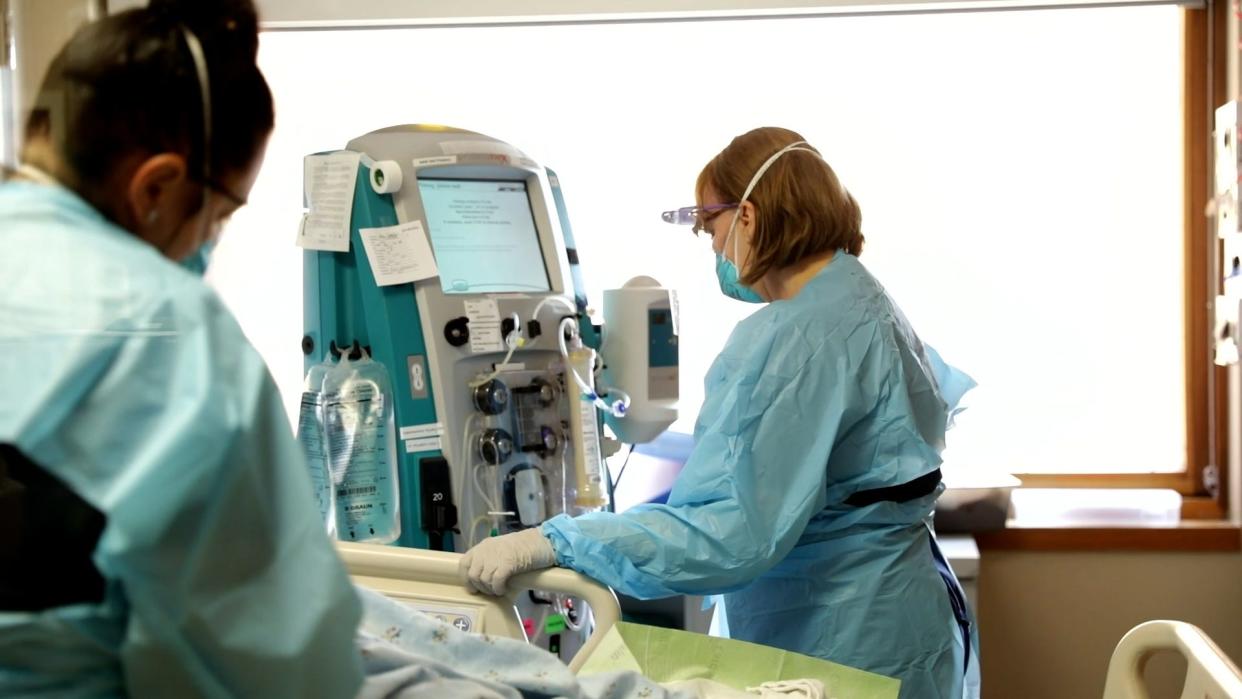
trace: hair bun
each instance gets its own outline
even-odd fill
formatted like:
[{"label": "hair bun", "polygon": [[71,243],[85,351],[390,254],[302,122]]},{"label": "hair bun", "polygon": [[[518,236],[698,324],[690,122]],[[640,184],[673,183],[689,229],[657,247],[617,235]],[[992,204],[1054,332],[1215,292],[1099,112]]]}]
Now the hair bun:
[{"label": "hair bun", "polygon": [[226,42],[246,46],[252,54],[257,53],[258,17],[253,0],[149,0],[147,10],[158,17],[177,22],[187,27],[206,45]]}]

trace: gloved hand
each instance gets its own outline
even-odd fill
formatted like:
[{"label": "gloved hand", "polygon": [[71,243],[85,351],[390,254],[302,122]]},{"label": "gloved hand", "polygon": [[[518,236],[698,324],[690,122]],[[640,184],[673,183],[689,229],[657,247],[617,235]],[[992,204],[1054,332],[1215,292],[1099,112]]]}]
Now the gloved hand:
[{"label": "gloved hand", "polygon": [[459,575],[473,591],[499,596],[506,592],[508,579],[512,576],[523,572],[556,566],[555,552],[551,544],[537,527],[486,539],[473,547],[464,555],[459,564]]}]

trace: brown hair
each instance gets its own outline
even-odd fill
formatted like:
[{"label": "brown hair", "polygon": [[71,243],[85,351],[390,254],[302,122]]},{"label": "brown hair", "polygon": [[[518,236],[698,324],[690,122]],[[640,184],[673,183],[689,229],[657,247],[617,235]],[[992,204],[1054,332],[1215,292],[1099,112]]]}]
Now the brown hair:
[{"label": "brown hair", "polygon": [[[757,216],[750,258],[739,282],[753,284],[770,272],[792,266],[808,258],[841,249],[853,255],[861,255],[864,239],[861,229],[861,211],[856,201],[841,184],[831,167],[815,153],[797,150],[785,154],[772,163],[746,199],[755,207]],[[696,201],[702,206],[704,193],[709,186],[726,203],[739,202],[754,174],[769,157],[786,146],[804,140],[798,133],[778,127],[760,127],[737,137],[704,167],[696,182]]]}]

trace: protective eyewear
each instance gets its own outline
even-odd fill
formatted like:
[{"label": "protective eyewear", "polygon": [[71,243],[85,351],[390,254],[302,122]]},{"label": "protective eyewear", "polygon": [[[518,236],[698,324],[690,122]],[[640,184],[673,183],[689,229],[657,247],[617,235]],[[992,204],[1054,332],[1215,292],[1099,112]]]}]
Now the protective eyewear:
[{"label": "protective eyewear", "polygon": [[207,177],[192,177],[192,179],[216,194],[221,196],[233,204],[237,209],[243,207],[247,204],[247,200],[238,196],[229,190],[226,186],[219,182]]},{"label": "protective eyewear", "polygon": [[194,181],[217,196],[222,196],[238,209],[247,204],[246,200],[230,191],[228,187],[214,179],[191,175],[189,179]]},{"label": "protective eyewear", "polygon": [[667,223],[678,225],[692,225],[694,234],[706,230],[707,225],[717,215],[725,210],[738,207],[739,203],[724,203],[698,207],[684,207],[662,213],[662,220]]}]

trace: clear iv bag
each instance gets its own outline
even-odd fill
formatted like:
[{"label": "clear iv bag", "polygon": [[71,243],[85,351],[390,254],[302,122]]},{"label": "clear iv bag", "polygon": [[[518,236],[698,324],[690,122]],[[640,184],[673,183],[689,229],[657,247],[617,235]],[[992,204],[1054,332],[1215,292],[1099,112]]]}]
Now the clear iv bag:
[{"label": "clear iv bag", "polygon": [[318,506],[321,519],[329,536],[336,538],[336,511],[335,490],[329,467],[327,451],[325,447],[325,398],[322,390],[325,377],[333,367],[329,355],[323,362],[313,366],[307,373],[301,398],[297,432],[297,438],[305,455],[312,483],[313,495]]},{"label": "clear iv bag", "polygon": [[350,361],[346,356],[326,374],[323,385],[325,438],[330,473],[335,489],[337,539],[389,544],[400,536],[399,495],[397,476],[397,449],[391,385],[385,367],[364,354],[360,361]]}]

